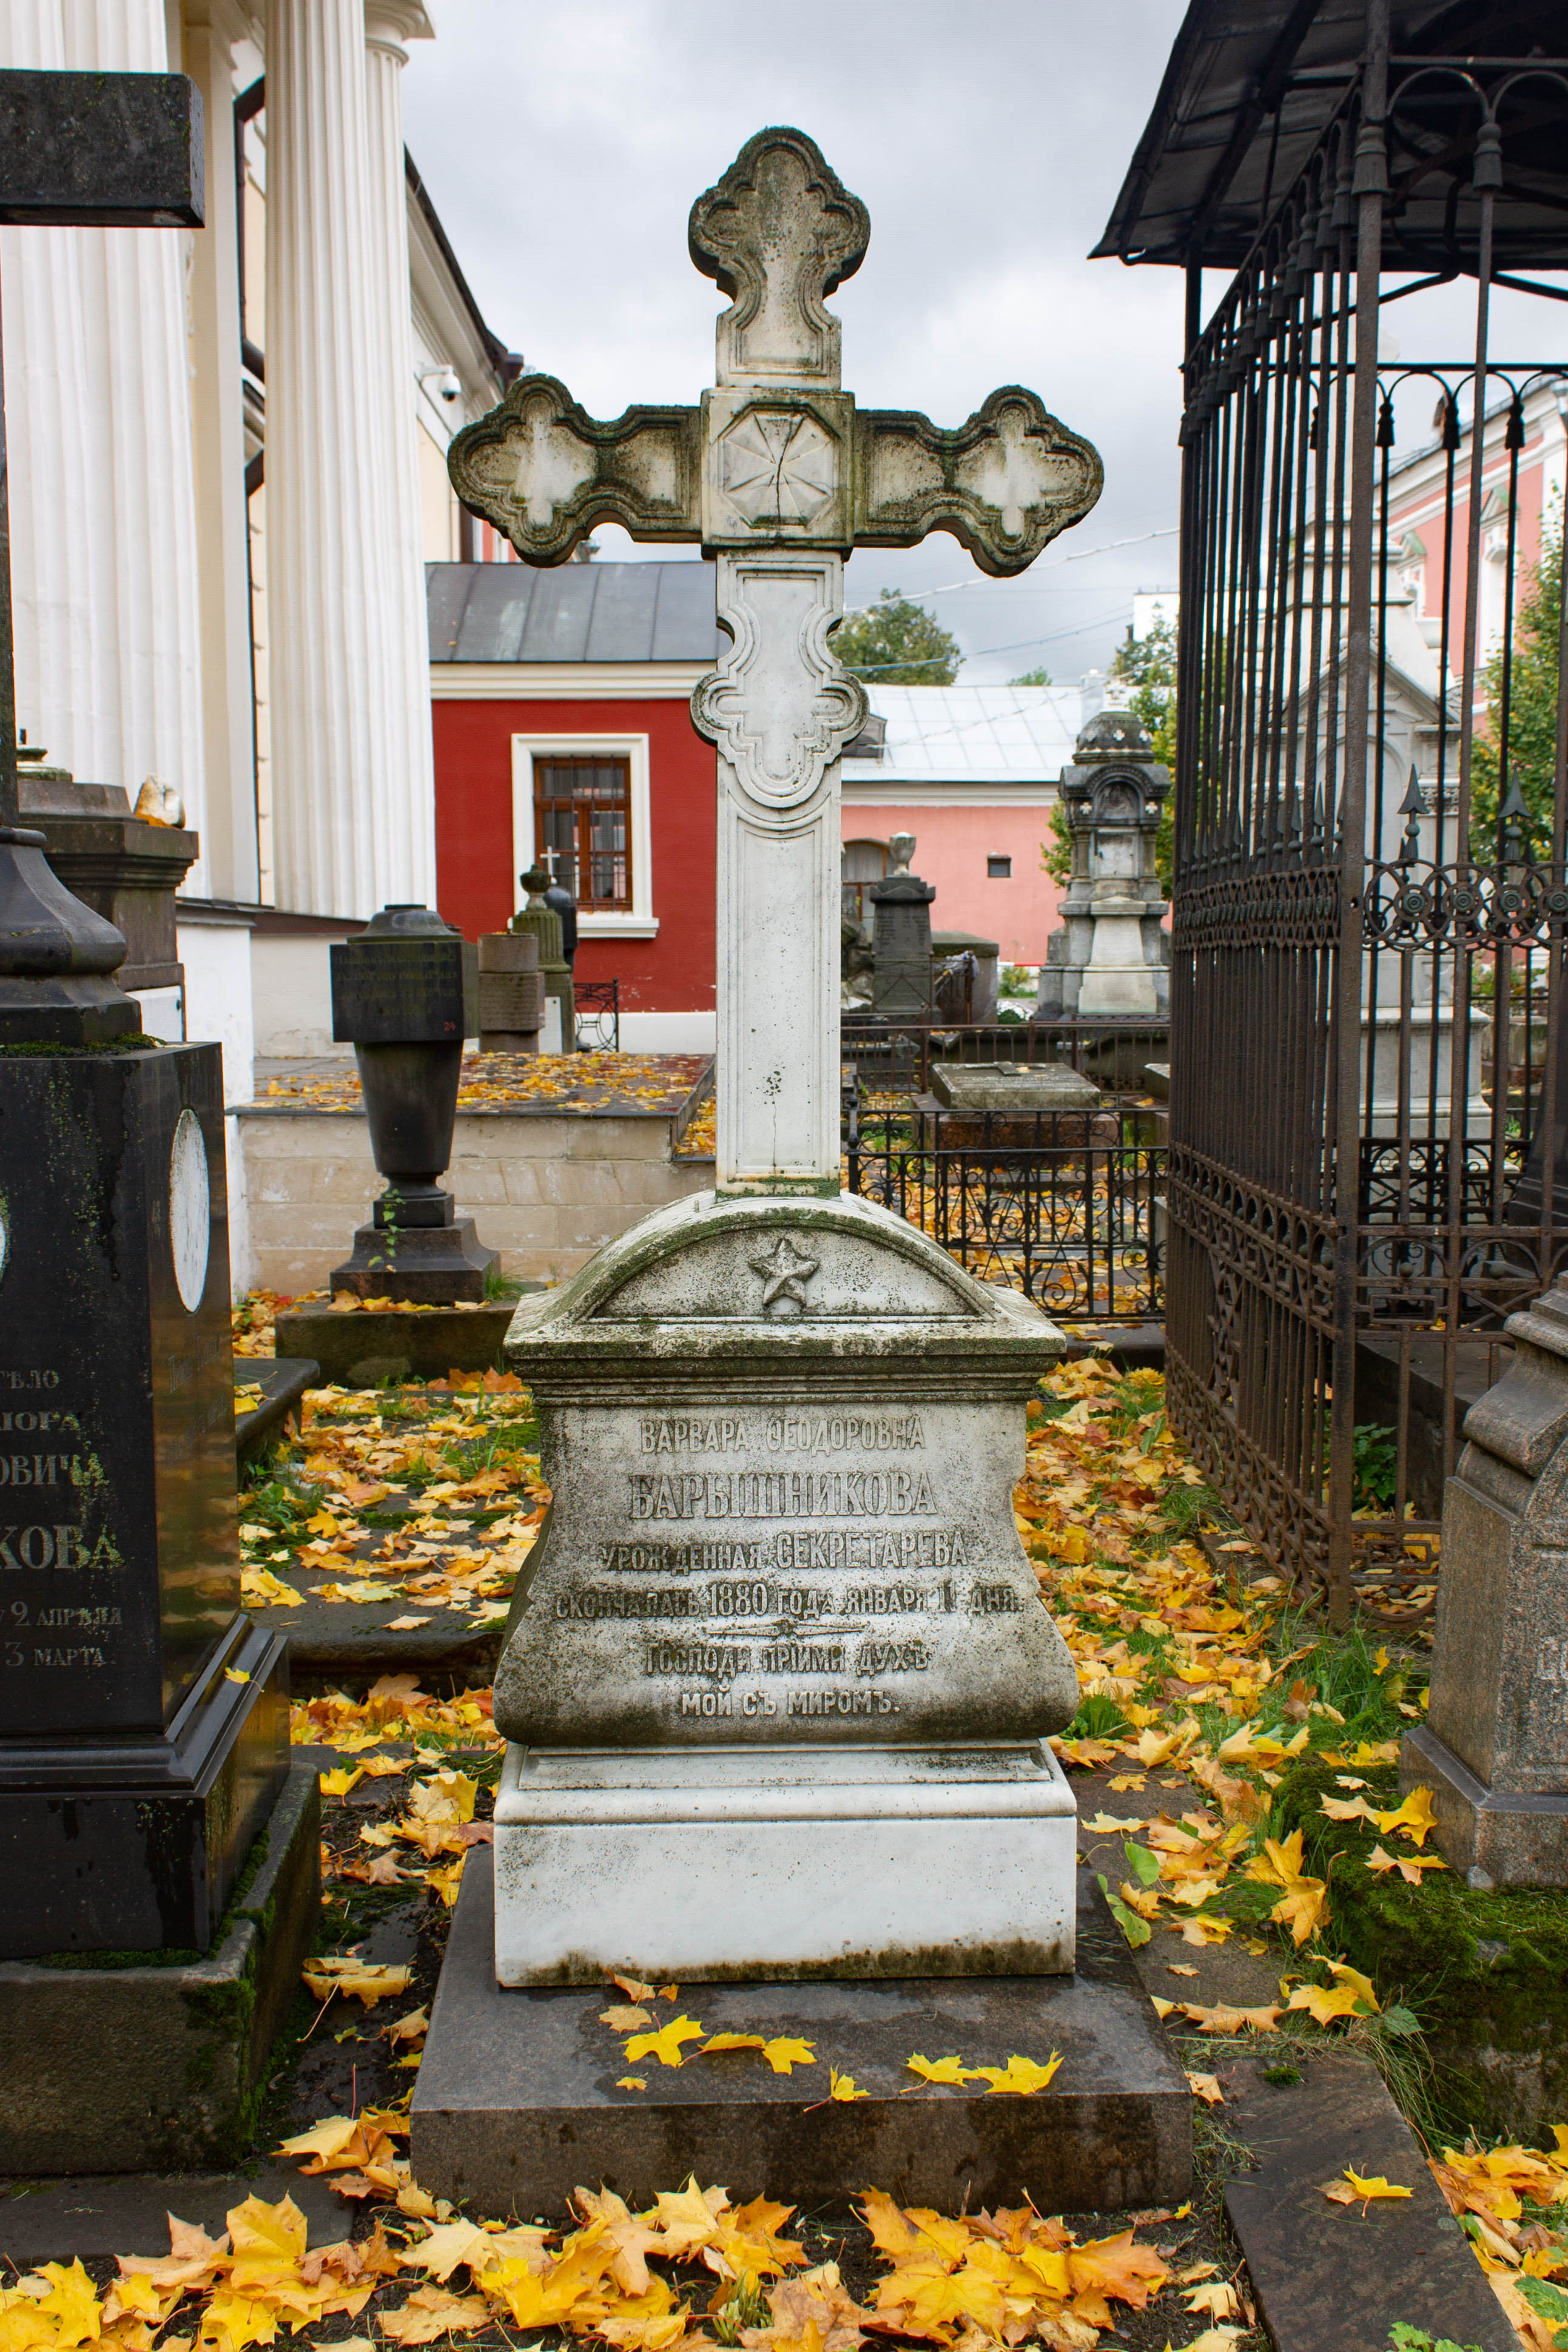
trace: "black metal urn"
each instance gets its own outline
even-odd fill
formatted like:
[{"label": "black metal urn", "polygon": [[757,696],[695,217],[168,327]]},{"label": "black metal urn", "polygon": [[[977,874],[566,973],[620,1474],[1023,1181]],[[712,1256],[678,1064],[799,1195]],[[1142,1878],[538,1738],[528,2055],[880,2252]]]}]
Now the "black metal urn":
[{"label": "black metal urn", "polygon": [[477,950],[437,913],[423,906],[394,904],[381,909],[359,938],[331,948],[333,1035],[355,1045],[375,1165],[387,1182],[373,1206],[371,1224],[356,1230],[353,1254],[331,1276],[332,1288],[429,1305],[483,1298],[497,1253],[478,1244],[473,1218],[455,1215],[454,1196],[437,1181],[450,1162],[465,1039],[479,1034]]}]

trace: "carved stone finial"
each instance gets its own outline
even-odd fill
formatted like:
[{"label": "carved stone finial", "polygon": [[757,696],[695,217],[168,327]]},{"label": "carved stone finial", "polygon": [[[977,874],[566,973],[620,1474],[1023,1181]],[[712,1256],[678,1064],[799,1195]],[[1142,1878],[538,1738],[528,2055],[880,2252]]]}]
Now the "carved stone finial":
[{"label": "carved stone finial", "polygon": [[717,322],[717,385],[722,386],[784,381],[837,387],[841,379],[841,324],[825,308],[825,298],[858,269],[867,249],[871,226],[866,206],[844,187],[811,139],[791,127],[769,127],[752,136],[717,184],[698,198],[691,212],[688,235],[693,264],[731,297],[731,307]]}]

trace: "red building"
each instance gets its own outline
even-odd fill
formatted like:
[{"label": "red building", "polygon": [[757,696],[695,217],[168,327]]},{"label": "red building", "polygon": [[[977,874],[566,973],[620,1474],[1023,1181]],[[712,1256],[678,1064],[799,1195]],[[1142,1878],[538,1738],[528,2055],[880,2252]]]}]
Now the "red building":
[{"label": "red building", "polygon": [[712,1050],[715,1030],[716,772],[714,749],[694,730],[689,696],[725,645],[715,625],[712,568],[697,561],[569,565],[544,572],[518,563],[429,565],[439,908],[470,938],[504,928],[524,898],[517,877],[544,851],[579,899],[579,978],[620,981],[622,1046],[632,1051]]}]

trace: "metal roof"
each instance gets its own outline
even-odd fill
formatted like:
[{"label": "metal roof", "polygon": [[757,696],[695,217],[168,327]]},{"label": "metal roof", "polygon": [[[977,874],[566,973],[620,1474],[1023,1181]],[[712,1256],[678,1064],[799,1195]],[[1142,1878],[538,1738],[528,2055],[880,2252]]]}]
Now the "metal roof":
[{"label": "metal roof", "polygon": [[[1365,0],[1190,0],[1156,100],[1094,257],[1119,257],[1126,261],[1239,268],[1277,201],[1291,188],[1356,73],[1364,40]],[[1562,0],[1391,0],[1391,177],[1395,189],[1385,232],[1385,268],[1473,268],[1477,206],[1468,181],[1478,110],[1458,89],[1427,79],[1406,100],[1398,92],[1424,57],[1562,58],[1568,47]],[[1523,88],[1503,115],[1505,188],[1496,202],[1497,267],[1568,267],[1568,101],[1540,83]],[[1455,179],[1460,191],[1454,218],[1445,218]],[[1447,153],[1455,170],[1431,165]]]},{"label": "metal roof", "polygon": [[711,662],[725,648],[715,621],[715,569],[705,562],[569,563],[545,571],[522,562],[427,564],[427,605],[432,663],[571,663]]},{"label": "metal roof", "polygon": [[893,793],[899,784],[920,782],[1026,784],[1058,782],[1064,762],[1070,760],[1082,719],[1082,693],[1078,687],[1026,688],[997,685],[936,687],[872,684],[867,687],[873,711],[886,720],[885,748],[881,760],[844,759],[843,779],[862,787],[885,782]]}]

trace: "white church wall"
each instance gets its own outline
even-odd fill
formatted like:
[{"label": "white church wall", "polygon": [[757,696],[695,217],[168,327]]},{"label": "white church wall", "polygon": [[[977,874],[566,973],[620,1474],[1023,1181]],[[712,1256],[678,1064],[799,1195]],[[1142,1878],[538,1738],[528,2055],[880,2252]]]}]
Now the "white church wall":
[{"label": "white church wall", "polygon": [[[255,1025],[255,1054],[257,1058],[317,1058],[352,1059],[352,1047],[333,1042],[331,1032],[329,950],[334,940],[328,934],[257,933],[252,935],[250,969]],[[351,934],[346,929],[337,937],[346,939]]]}]

